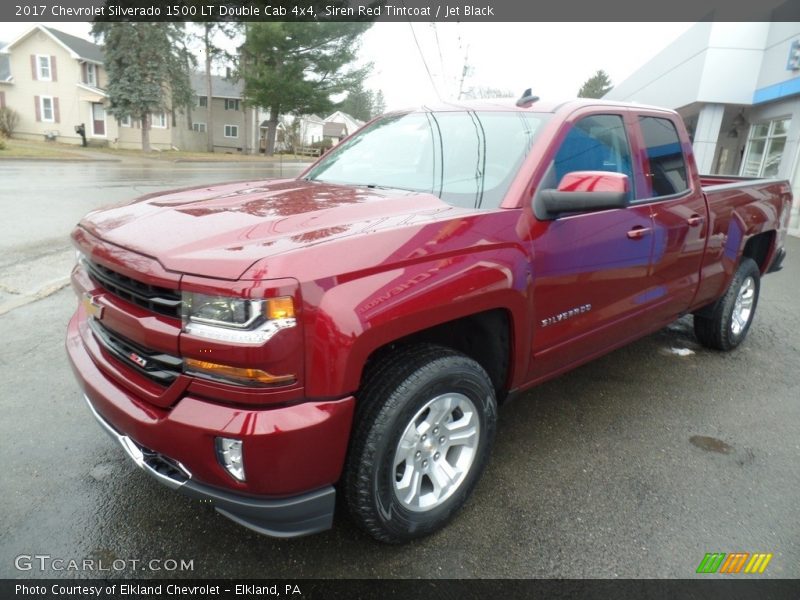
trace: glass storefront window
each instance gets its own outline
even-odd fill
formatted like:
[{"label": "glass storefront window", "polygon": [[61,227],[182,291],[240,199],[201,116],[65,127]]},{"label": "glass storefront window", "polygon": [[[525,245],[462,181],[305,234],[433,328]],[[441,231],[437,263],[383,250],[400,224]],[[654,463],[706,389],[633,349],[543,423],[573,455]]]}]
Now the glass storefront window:
[{"label": "glass storefront window", "polygon": [[780,118],[767,122],[759,123],[752,125],[740,175],[751,177],[778,177],[779,168],[785,147],[787,134],[790,123],[790,118]]}]

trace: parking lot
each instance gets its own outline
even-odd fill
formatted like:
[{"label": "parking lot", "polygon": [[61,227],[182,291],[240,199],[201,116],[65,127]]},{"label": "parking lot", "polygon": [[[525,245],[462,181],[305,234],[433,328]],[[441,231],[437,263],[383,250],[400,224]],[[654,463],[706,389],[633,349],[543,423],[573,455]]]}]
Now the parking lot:
[{"label": "parking lot", "polygon": [[[489,467],[465,510],[442,532],[404,547],[383,546],[358,531],[340,510],[333,530],[306,538],[282,541],[259,536],[214,513],[212,509],[168,490],[138,471],[94,422],[74,381],[63,348],[64,329],[77,301],[63,282],[73,257],[66,237],[81,213],[151,191],[199,183],[279,175],[274,169],[258,165],[131,165],[115,163],[0,163],[0,209],[3,213],[0,264],[0,345],[0,458],[4,508],[0,513],[0,577],[84,576],[301,578],[394,577],[517,577],[691,577],[706,552],[769,552],[775,554],[763,577],[800,578],[800,383],[800,239],[788,238],[785,269],[764,279],[756,319],[746,342],[735,353],[723,354],[701,348],[692,337],[690,318],[519,396],[501,410],[497,441]],[[24,554],[79,559],[140,561],[139,566],[110,573],[17,570],[14,558]],[[164,571],[164,560],[191,561],[192,569]]]}]

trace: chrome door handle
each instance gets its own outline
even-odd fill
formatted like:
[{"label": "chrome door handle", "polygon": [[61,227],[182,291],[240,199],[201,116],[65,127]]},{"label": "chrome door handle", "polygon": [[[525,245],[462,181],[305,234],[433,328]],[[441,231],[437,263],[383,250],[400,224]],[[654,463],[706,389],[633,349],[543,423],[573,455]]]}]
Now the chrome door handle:
[{"label": "chrome door handle", "polygon": [[704,221],[703,217],[695,214],[688,218],[687,221],[688,225],[693,227],[699,225]]},{"label": "chrome door handle", "polygon": [[636,240],[641,239],[650,233],[651,228],[647,227],[637,226],[627,232],[627,236],[629,239]]}]

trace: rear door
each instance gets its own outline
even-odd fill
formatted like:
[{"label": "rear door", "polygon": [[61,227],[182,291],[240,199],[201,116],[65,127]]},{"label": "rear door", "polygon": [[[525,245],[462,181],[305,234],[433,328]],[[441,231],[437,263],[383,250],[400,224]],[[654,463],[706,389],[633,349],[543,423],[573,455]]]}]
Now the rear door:
[{"label": "rear door", "polygon": [[668,322],[678,317],[688,309],[697,290],[701,265],[707,236],[707,210],[705,198],[697,182],[698,178],[692,170],[695,162],[685,160],[692,151],[689,141],[682,143],[675,122],[664,113],[639,112],[632,119],[632,140],[636,148],[644,178],[638,187],[634,205],[649,203],[653,217],[653,250],[652,267],[647,287],[652,303],[651,322]]}]

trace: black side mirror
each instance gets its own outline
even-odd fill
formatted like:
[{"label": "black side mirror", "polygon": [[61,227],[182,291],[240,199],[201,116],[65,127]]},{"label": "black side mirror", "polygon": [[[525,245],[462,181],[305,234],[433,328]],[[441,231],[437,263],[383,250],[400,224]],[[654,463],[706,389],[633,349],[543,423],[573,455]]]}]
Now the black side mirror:
[{"label": "black side mirror", "polygon": [[569,173],[564,176],[556,189],[549,189],[541,190],[539,194],[544,207],[551,219],[563,213],[587,212],[621,208],[627,207],[629,195],[629,182],[627,176],[619,173],[598,171],[582,171]]}]

